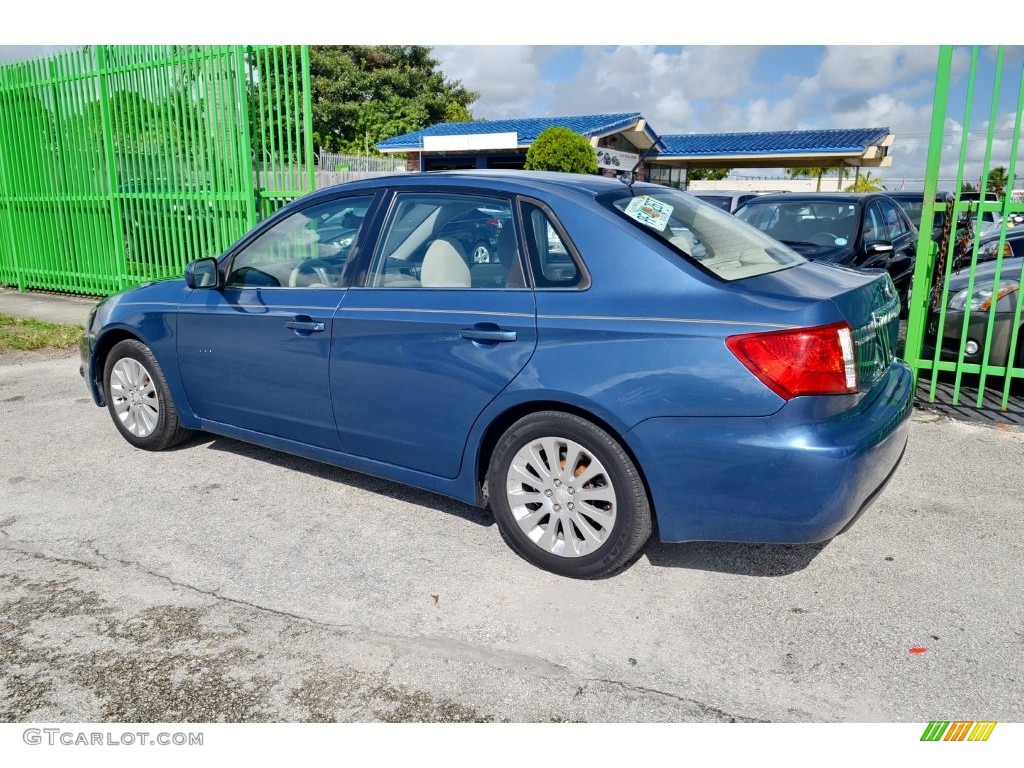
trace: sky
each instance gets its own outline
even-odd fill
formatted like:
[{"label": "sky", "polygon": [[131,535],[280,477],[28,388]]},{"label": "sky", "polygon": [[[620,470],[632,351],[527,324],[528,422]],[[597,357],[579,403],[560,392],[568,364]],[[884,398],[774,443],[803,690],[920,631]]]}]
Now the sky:
[{"label": "sky", "polygon": [[[895,135],[892,168],[872,170],[873,174],[908,189],[923,187],[936,77],[938,45],[803,46],[473,46],[438,46],[433,51],[445,73],[481,95],[471,112],[482,119],[624,111],[639,111],[659,134],[805,130],[809,129],[888,127]],[[983,157],[994,83],[995,49],[985,46],[978,49],[976,81],[967,158],[969,175],[977,182]],[[1023,52],[1012,48],[1004,52],[1003,79],[999,93],[992,155],[989,166],[1009,163]],[[956,48],[943,156],[946,177],[953,177],[959,153],[971,48]],[[735,176],[765,175],[765,170],[735,170]]]},{"label": "sky", "polygon": [[[972,30],[973,17],[935,15],[927,27],[914,3],[902,10],[896,3],[853,24],[821,24],[821,4],[802,0],[776,0],[768,17],[763,5],[734,0],[727,17],[709,3],[697,9],[665,5],[636,15],[636,23],[586,10],[575,4],[520,0],[513,6],[492,5],[482,17],[477,3],[451,2],[404,8],[393,19],[374,6],[337,13],[337,6],[318,0],[302,3],[310,13],[275,17],[274,27],[190,0],[182,0],[176,17],[140,27],[125,20],[138,17],[138,4],[115,0],[126,12],[103,17],[72,3],[44,26],[20,18],[0,30],[0,61],[45,53],[64,42],[230,42],[220,30],[229,29],[237,42],[408,43],[431,45],[445,75],[481,94],[470,110],[477,119],[640,111],[657,133],[776,131],[852,127],[888,127],[895,136],[892,168],[871,170],[891,187],[923,188],[939,43],[978,36],[977,77],[967,150],[967,179],[976,183],[984,160],[986,132],[991,118],[995,47],[1000,33],[1013,37],[1012,26],[994,32],[991,23]],[[1024,47],[1007,47],[994,122],[994,142],[989,167],[1008,164],[1024,56]],[[965,93],[972,48],[956,47],[940,174],[949,188],[955,176],[964,122]],[[735,175],[767,175],[765,170],[736,170]],[[121,19],[108,27],[104,18]]]}]

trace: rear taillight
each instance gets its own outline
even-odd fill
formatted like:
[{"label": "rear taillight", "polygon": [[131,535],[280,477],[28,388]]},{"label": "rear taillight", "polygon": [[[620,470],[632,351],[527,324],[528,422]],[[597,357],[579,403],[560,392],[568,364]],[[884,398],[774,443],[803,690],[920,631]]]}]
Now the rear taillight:
[{"label": "rear taillight", "polygon": [[787,400],[802,395],[823,395],[856,393],[858,388],[857,364],[851,327],[845,321],[825,326],[732,336],[726,340],[727,346],[748,369],[779,396]]}]

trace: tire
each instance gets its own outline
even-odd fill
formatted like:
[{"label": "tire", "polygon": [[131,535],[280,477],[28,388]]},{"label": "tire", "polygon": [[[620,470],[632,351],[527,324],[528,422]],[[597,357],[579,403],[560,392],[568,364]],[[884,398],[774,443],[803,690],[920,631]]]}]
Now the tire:
[{"label": "tire", "polygon": [[[517,554],[542,569],[571,578],[587,579],[608,577],[630,564],[651,536],[652,518],[646,488],[630,456],[610,434],[583,418],[562,412],[548,411],[525,416],[510,427],[496,444],[489,464],[487,478],[490,505],[503,538]],[[555,466],[547,458],[556,452],[559,457]]]},{"label": "tire", "polygon": [[153,451],[163,450],[181,442],[191,436],[191,431],[180,426],[177,413],[161,368],[148,348],[137,340],[129,339],[120,342],[111,349],[105,361],[103,379],[104,393],[108,410],[115,425],[124,438],[136,448]]}]

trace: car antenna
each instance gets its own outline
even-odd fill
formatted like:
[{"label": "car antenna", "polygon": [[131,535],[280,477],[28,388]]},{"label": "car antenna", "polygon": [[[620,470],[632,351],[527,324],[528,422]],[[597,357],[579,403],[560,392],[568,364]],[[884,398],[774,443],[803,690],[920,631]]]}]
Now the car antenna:
[{"label": "car antenna", "polygon": [[657,146],[657,141],[654,141],[640,156],[637,162],[631,170],[623,174],[618,178],[625,184],[632,194],[632,187],[636,179],[636,172],[647,157]]}]

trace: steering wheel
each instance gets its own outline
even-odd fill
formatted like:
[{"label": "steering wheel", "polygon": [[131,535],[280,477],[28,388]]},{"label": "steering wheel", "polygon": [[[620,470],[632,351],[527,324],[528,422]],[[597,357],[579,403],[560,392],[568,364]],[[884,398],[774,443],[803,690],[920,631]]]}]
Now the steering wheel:
[{"label": "steering wheel", "polygon": [[320,259],[311,259],[300,262],[291,272],[288,283],[289,287],[333,287],[336,283],[330,273],[332,266],[330,262]]}]

